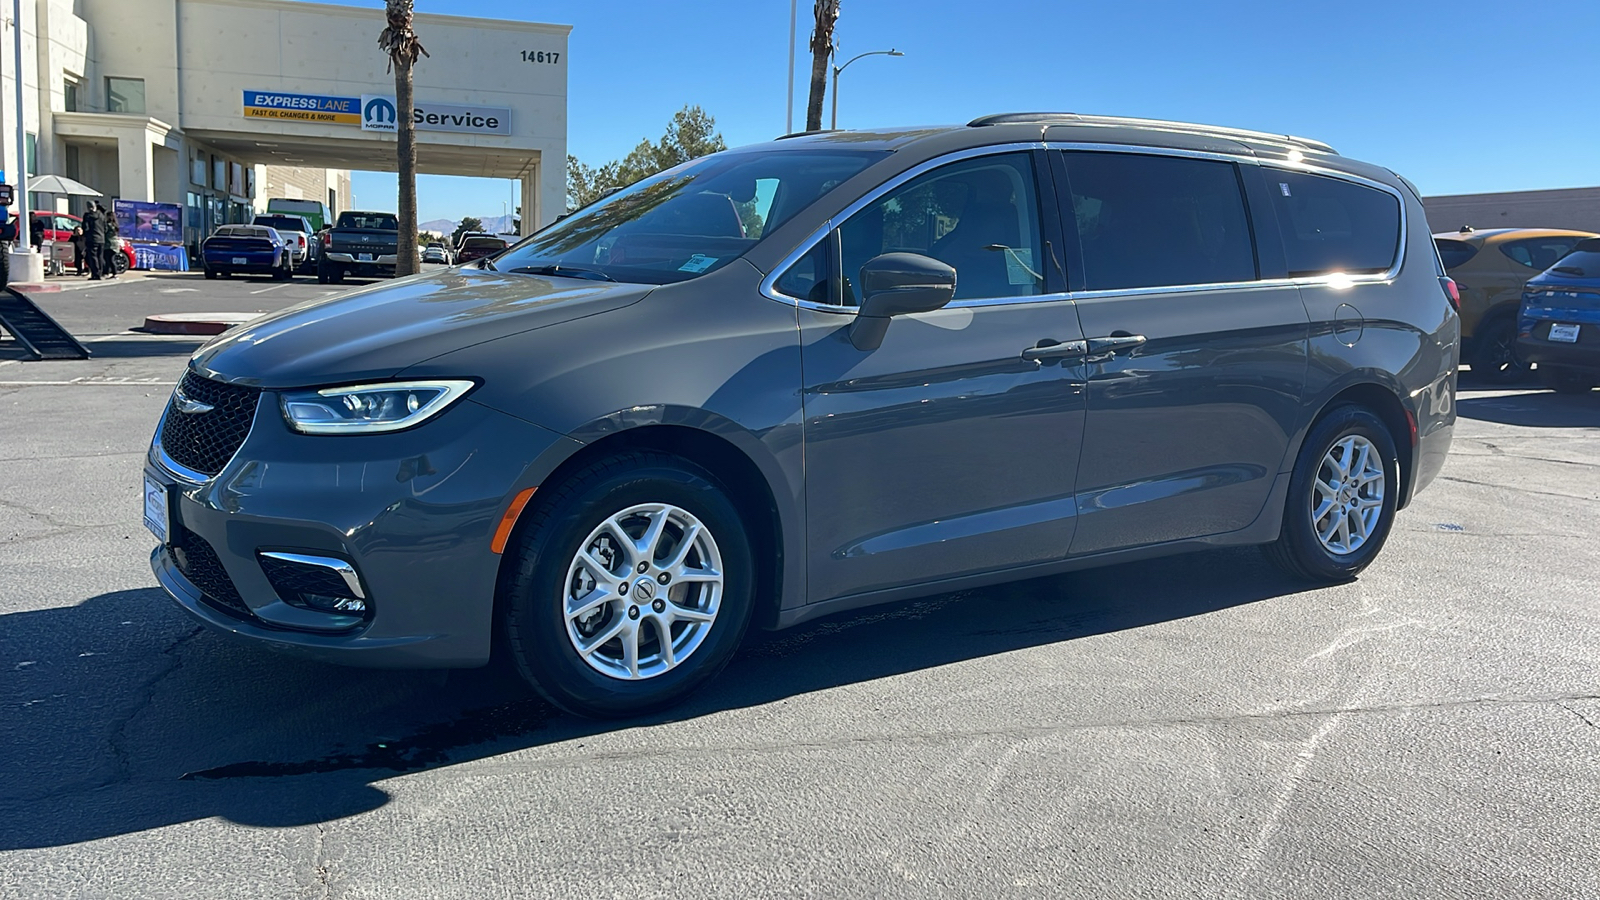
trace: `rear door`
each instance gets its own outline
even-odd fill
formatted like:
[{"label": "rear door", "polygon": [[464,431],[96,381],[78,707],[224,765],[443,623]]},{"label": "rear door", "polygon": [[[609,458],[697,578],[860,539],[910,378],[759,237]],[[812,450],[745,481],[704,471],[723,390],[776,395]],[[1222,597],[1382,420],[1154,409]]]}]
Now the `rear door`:
[{"label": "rear door", "polygon": [[1297,289],[1283,277],[1281,256],[1262,259],[1252,233],[1252,219],[1271,214],[1247,200],[1246,182],[1261,177],[1251,159],[1138,148],[1114,152],[1066,149],[1056,159],[1064,171],[1063,220],[1076,233],[1078,265],[1073,297],[1088,343],[1086,426],[1077,487],[1079,522],[1071,553],[1080,555],[1237,531],[1261,515],[1283,466],[1303,395],[1307,358],[1308,319]]}]

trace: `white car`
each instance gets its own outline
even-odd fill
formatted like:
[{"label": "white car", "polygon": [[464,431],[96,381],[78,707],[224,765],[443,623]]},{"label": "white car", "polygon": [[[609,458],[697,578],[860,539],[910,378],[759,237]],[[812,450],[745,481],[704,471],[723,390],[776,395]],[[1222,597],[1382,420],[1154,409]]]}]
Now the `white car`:
[{"label": "white car", "polygon": [[251,224],[271,228],[278,232],[290,248],[291,262],[291,271],[300,271],[310,261],[310,257],[314,232],[309,222],[303,216],[284,214],[262,214],[254,217]]},{"label": "white car", "polygon": [[445,248],[441,245],[429,245],[422,251],[422,261],[425,263],[430,263],[449,264],[449,259],[448,254]]}]

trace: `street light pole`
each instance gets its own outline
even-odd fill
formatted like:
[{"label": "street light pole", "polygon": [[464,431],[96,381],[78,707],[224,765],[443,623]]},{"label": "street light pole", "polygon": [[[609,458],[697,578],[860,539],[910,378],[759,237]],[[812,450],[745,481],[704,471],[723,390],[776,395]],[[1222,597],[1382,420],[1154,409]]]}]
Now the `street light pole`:
[{"label": "street light pole", "polygon": [[31,250],[29,210],[27,189],[28,173],[26,154],[26,130],[24,108],[22,12],[21,0],[14,0],[13,25],[15,56],[16,144],[14,207],[18,216],[18,235],[14,245]]},{"label": "street light pole", "polygon": [[891,48],[885,51],[871,51],[860,54],[852,58],[842,65],[834,66],[832,71],[833,81],[833,92],[830,129],[837,130],[837,114],[839,77],[841,72],[853,62],[867,56],[882,55],[897,57],[904,56],[903,52]]},{"label": "street light pole", "polygon": [[785,134],[793,133],[794,80],[795,62],[795,47],[797,35],[797,0],[791,0],[791,12],[788,53],[788,79]]}]

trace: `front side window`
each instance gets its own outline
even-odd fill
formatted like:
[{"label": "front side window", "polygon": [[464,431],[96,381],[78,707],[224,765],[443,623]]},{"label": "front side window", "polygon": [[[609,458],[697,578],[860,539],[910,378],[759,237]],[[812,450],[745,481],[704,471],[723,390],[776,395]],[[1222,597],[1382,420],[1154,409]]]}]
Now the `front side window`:
[{"label": "front side window", "polygon": [[1268,168],[1264,170],[1269,194],[1274,200],[1291,278],[1335,273],[1374,274],[1386,272],[1393,266],[1398,252],[1401,216],[1399,200],[1385,191],[1332,177]]},{"label": "front side window", "polygon": [[1563,257],[1567,255],[1580,240],[1576,235],[1565,237],[1542,237],[1507,242],[1499,246],[1502,254],[1523,266],[1541,271],[1548,269]]},{"label": "front side window", "polygon": [[1074,152],[1066,154],[1074,215],[1082,251],[1085,285],[1088,291],[1248,282],[1258,278],[1254,247],[1239,176],[1234,163],[1178,157],[1124,153]]},{"label": "front side window", "polygon": [[143,79],[115,77],[106,77],[107,112],[117,113],[146,114],[146,106],[145,83]]},{"label": "front side window", "polygon": [[883,150],[780,150],[722,153],[694,160],[648,178],[584,208],[523,241],[493,261],[499,271],[538,275],[561,275],[647,284],[681,282],[723,267],[749,250],[759,239],[886,154]]},{"label": "front side window", "polygon": [[935,258],[957,269],[955,300],[1030,296],[1044,293],[1037,194],[1030,156],[1024,152],[967,159],[934,169],[904,184],[855,213],[837,230],[841,248],[842,299],[845,306],[859,305],[859,269],[875,256],[891,252],[911,252]]}]

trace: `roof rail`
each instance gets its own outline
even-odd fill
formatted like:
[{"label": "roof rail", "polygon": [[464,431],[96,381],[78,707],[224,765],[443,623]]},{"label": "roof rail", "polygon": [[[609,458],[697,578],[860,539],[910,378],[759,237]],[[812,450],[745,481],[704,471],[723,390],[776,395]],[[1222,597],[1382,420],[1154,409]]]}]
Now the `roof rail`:
[{"label": "roof rail", "polygon": [[811,135],[831,133],[839,131],[841,129],[818,129],[814,130],[793,132],[781,135],[773,140],[780,140]]},{"label": "roof rail", "polygon": [[1013,113],[982,116],[969,122],[969,127],[1011,124],[1074,124],[1129,127],[1241,138],[1291,145],[1319,152],[1338,155],[1337,151],[1325,142],[1298,136],[1192,123],[1127,117],[1103,116],[1056,112],[1037,113]]}]

